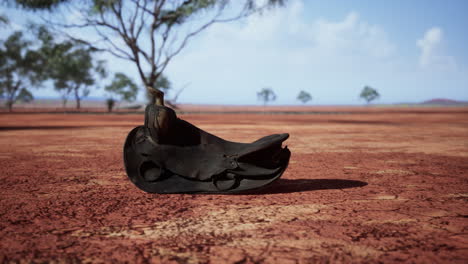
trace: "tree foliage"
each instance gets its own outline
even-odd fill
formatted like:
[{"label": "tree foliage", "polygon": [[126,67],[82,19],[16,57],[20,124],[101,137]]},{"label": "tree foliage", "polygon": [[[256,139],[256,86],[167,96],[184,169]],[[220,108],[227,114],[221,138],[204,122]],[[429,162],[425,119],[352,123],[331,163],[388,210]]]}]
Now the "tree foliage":
[{"label": "tree foliage", "polygon": [[305,104],[306,103],[312,100],[312,96],[308,92],[301,90],[303,91],[300,91],[297,97],[297,101],[298,100]]},{"label": "tree foliage", "polygon": [[268,102],[276,100],[276,95],[272,89],[268,87],[266,87],[261,90],[262,91],[257,92],[257,98],[263,102],[265,106]]},{"label": "tree foliage", "polygon": [[[108,92],[110,97],[107,99],[107,103],[109,112],[111,112],[114,106],[117,99],[125,101],[133,101],[136,99],[138,88],[131,78],[122,73],[115,73],[112,83],[108,85],[104,88],[106,92]],[[118,97],[116,98],[113,97]]]},{"label": "tree foliage", "polygon": [[54,37],[45,27],[41,26],[36,29],[37,36],[42,43],[40,53],[45,59],[43,77],[45,79],[49,79],[53,81],[55,90],[61,93],[65,105],[69,95],[73,96],[76,102],[76,107],[78,110],[81,106],[81,100],[89,95],[91,86],[95,85],[97,77],[104,77],[106,74],[103,61],[96,61],[93,56],[96,51],[74,40],[68,40],[56,43]]},{"label": "tree foliage", "polygon": [[57,6],[61,3],[63,3],[71,0],[15,0],[16,3],[20,6],[24,8],[31,9],[51,9]]},{"label": "tree foliage", "polygon": [[1,25],[5,25],[9,24],[9,20],[7,16],[2,14],[0,14],[0,27]]},{"label": "tree foliage", "polygon": [[361,92],[359,97],[365,100],[366,100],[367,104],[368,104],[372,101],[380,97],[380,95],[377,90],[369,86],[365,86]]},{"label": "tree foliage", "polygon": [[68,92],[72,94],[76,102],[76,108],[80,110],[81,100],[90,94],[90,87],[96,84],[96,75],[105,76],[105,71],[103,65],[103,61],[94,62],[92,55],[92,51],[88,48],[71,45],[68,49],[63,50],[58,54],[54,54],[59,57],[51,64],[52,72],[51,77],[54,81],[55,88],[60,91]]},{"label": "tree foliage", "polygon": [[[79,6],[75,1],[67,0],[15,0],[20,7],[36,10],[55,10],[62,6],[66,7],[66,11],[81,15],[73,16],[80,21],[76,22],[64,22],[63,18],[51,19],[48,24],[59,29],[69,37],[93,47],[94,49],[106,51],[117,57],[131,61],[136,66],[142,83],[147,87],[157,87],[156,83],[174,56],[180,53],[192,38],[213,24],[237,20],[257,12],[261,12],[272,7],[284,5],[287,0],[265,0],[261,6],[257,0],[174,0],[170,1],[162,0],[87,0],[79,1]],[[81,38],[79,34],[70,34],[69,27],[75,30],[93,30],[99,37],[97,41]],[[158,97],[163,98],[164,92],[158,91]]]},{"label": "tree foliage", "polygon": [[32,43],[24,38],[23,33],[19,31],[16,31],[9,36],[2,44],[3,44],[0,48],[0,98],[5,99],[6,106],[7,106],[10,112],[14,104],[19,101],[23,101],[28,102],[34,99],[28,88],[35,85],[39,85],[43,79],[41,78],[43,69],[41,57],[38,51],[31,49]]}]

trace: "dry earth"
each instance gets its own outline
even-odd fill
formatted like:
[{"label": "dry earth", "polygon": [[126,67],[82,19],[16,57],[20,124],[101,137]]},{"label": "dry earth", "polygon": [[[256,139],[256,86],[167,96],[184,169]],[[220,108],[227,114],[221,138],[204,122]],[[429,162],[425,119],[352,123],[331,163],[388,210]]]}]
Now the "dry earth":
[{"label": "dry earth", "polygon": [[52,262],[247,263],[384,263],[403,262],[430,263],[468,263],[468,108],[433,109],[371,110],[366,113],[314,115],[266,115],[250,114],[240,115],[216,114],[179,116],[204,129],[229,140],[248,142],[267,134],[289,132],[291,136],[287,143],[292,152],[289,168],[278,182],[257,192],[238,195],[161,195],[144,193],[131,184],[123,169],[121,148],[124,140],[131,128],[142,123],[143,115],[129,115],[0,114],[0,262]]}]

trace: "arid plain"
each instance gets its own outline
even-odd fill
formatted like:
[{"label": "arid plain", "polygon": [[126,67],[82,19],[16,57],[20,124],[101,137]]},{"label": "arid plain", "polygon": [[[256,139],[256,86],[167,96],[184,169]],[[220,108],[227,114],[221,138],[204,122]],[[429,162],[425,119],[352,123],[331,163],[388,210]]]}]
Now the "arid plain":
[{"label": "arid plain", "polygon": [[289,167],[280,180],[262,190],[238,195],[148,194],[139,190],[128,180],[123,167],[122,146],[128,131],[143,122],[143,114],[78,114],[0,113],[0,263],[12,261],[35,262],[70,262],[229,263],[390,263],[403,262],[430,263],[468,263],[468,108],[339,108],[317,108],[315,114],[197,114],[184,114],[180,117],[216,135],[232,141],[249,142],[268,134],[288,132],[291,136],[286,142],[292,153]]}]

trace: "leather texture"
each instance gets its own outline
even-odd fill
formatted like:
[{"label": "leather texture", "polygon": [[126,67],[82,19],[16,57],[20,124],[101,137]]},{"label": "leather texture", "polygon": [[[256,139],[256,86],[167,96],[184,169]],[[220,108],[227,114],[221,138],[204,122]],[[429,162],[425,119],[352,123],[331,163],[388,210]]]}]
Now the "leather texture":
[{"label": "leather texture", "polygon": [[275,134],[264,137],[251,143],[242,143],[227,141],[200,129],[186,121],[178,118],[173,110],[165,106],[148,105],[145,111],[145,125],[134,128],[129,134],[124,145],[124,162],[127,173],[131,181],[142,190],[152,193],[232,193],[254,189],[262,187],[278,179],[286,169],[290,158],[290,152],[286,147],[282,148],[282,143],[288,138],[289,134]]}]

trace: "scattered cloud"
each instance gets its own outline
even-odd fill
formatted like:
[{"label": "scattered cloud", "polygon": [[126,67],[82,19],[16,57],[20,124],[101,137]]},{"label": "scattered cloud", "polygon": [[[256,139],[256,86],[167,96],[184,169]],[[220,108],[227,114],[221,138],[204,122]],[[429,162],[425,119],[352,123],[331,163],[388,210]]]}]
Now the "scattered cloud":
[{"label": "scattered cloud", "polygon": [[431,68],[433,67],[439,69],[446,70],[450,69],[451,70],[456,69],[456,63],[454,57],[444,54],[442,45],[444,40],[443,31],[440,27],[432,27],[426,31],[422,39],[420,39],[416,42],[417,46],[421,49],[421,53],[419,61],[419,65],[423,68]]},{"label": "scattered cloud", "polygon": [[[263,87],[270,85],[278,96],[276,104],[295,104],[297,95],[302,89],[310,92],[313,97],[313,104],[361,104],[357,95],[365,84],[377,88],[382,95],[380,102],[422,101],[435,97],[459,98],[462,94],[466,99],[466,89],[468,82],[468,74],[462,57],[458,53],[445,51],[444,46],[448,39],[441,27],[431,27],[421,36],[404,34],[390,35],[380,20],[371,21],[366,14],[350,10],[346,14],[339,11],[329,14],[325,12],[323,18],[313,17],[308,10],[307,1],[299,0],[290,0],[285,8],[275,8],[261,14],[249,17],[239,22],[217,24],[193,38],[189,45],[171,63],[165,73],[173,83],[174,88],[173,93],[187,83],[191,83],[179,97],[180,102],[194,103],[257,104],[256,92]],[[102,58],[106,59],[111,72],[123,71],[138,81],[138,73],[134,65],[127,61],[117,59],[108,54],[102,54]],[[85,31],[81,36],[92,41],[98,38],[93,32]],[[40,89],[37,93],[47,95],[54,94],[53,89]],[[24,21],[23,14],[13,10],[15,20]],[[74,13],[67,18],[75,22],[80,19],[80,14]],[[94,96],[103,95],[103,89],[93,91]],[[0,29],[0,33],[13,30],[9,27]],[[413,53],[405,56],[399,54],[409,50]],[[144,96],[142,92],[138,98],[142,101]],[[106,83],[110,80],[102,80],[101,85]],[[412,47],[406,47],[408,40]],[[115,42],[120,43],[118,37]]]},{"label": "scattered cloud", "polygon": [[220,24],[213,27],[205,33],[204,44],[211,46],[215,46],[214,42],[224,41],[224,44],[235,43],[244,48],[259,45],[264,45],[271,49],[285,48],[286,51],[299,49],[305,52],[313,51],[327,54],[369,56],[376,58],[387,58],[393,56],[396,51],[396,47],[389,39],[384,29],[378,25],[369,23],[360,18],[359,14],[353,11],[348,13],[342,20],[334,21],[323,19],[319,19],[310,22],[304,19],[304,6],[302,1],[297,0],[290,2],[286,9],[274,9],[266,15],[257,15],[248,18],[245,24]]},{"label": "scattered cloud", "polygon": [[[312,92],[317,100],[328,97],[324,93],[335,90],[340,96],[339,101],[343,103],[356,96],[356,89],[361,89],[364,84],[378,79],[378,75],[372,73],[383,67],[389,67],[389,61],[397,55],[396,45],[391,41],[386,32],[381,26],[366,21],[356,12],[350,12],[338,20],[320,19],[309,20],[306,16],[303,1],[296,0],[289,2],[286,8],[275,9],[263,15],[252,16],[241,23],[217,24],[199,36],[181,56],[176,58],[168,70],[170,79],[182,79],[181,82],[191,81],[192,86],[179,96],[182,101],[199,98],[200,102],[216,103],[217,98],[230,103],[256,103],[254,93],[263,86],[271,86],[279,96],[277,103],[292,104],[296,102],[295,98],[300,90],[319,90],[319,92]],[[206,94],[205,98],[200,98],[199,94]]]},{"label": "scattered cloud", "polygon": [[350,12],[342,21],[335,22],[322,19],[312,24],[310,35],[312,40],[319,49],[333,53],[346,54],[365,55],[377,58],[387,58],[395,54],[396,46],[390,42],[384,29],[377,25],[372,25],[361,19],[358,13],[354,12]]}]

